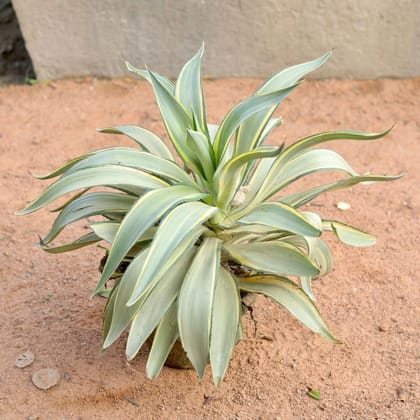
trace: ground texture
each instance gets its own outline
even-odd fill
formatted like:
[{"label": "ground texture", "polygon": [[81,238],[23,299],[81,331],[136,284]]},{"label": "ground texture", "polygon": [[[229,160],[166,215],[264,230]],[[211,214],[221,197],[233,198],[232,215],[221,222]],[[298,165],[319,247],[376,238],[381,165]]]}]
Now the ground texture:
[{"label": "ground texture", "polygon": [[[256,335],[248,315],[245,320],[246,338],[236,347],[230,367],[220,389],[214,390],[209,371],[201,384],[194,372],[165,368],[155,381],[147,380],[144,373],[147,352],[143,351],[130,365],[125,361],[123,340],[101,355],[101,318],[104,301],[99,298],[88,300],[98,278],[97,268],[102,252],[94,248],[59,256],[47,255],[35,246],[39,234],[46,234],[54,215],[45,210],[27,217],[16,217],[13,213],[38,194],[47,184],[31,177],[29,172],[44,173],[72,157],[101,147],[132,144],[121,137],[94,133],[96,128],[120,124],[139,124],[164,135],[151,90],[145,83],[126,79],[107,81],[91,79],[74,79],[33,86],[0,87],[0,175],[1,179],[0,274],[3,286],[0,296],[0,419],[40,418],[127,419],[141,418],[330,419],[414,419],[419,417],[419,247],[420,80],[338,81],[334,80],[305,82],[281,107],[285,125],[272,134],[271,143],[289,142],[315,132],[343,128],[380,131],[396,124],[391,134],[383,140],[372,142],[336,142],[327,145],[343,154],[358,172],[397,174],[405,172],[407,176],[396,182],[357,187],[319,197],[311,207],[325,218],[337,218],[377,234],[376,247],[357,249],[340,244],[331,237],[330,245],[335,253],[335,271],[314,284],[320,310],[332,330],[343,342],[334,346],[302,326],[284,310],[264,298],[257,298],[254,312],[257,323]],[[233,104],[252,93],[258,84],[258,79],[206,80],[209,121],[216,124]],[[31,381],[32,374],[42,368],[56,368],[60,371],[61,383],[47,391],[38,390]],[[35,354],[35,363],[23,369],[14,367],[15,359],[27,349]],[[311,387],[320,390],[321,398],[318,402],[306,394]],[[64,235],[68,240],[87,227],[82,224]],[[338,201],[348,202],[352,208],[344,212],[335,208]]]}]

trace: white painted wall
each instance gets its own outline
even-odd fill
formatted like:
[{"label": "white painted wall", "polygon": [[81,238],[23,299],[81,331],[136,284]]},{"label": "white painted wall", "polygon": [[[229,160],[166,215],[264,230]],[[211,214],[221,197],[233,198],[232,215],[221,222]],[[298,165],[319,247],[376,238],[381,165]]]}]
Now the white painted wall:
[{"label": "white painted wall", "polygon": [[42,79],[81,75],[113,77],[127,74],[124,64],[124,59],[141,68],[146,62],[150,68],[172,77],[176,76],[181,66],[199,47],[203,39],[206,43],[204,74],[210,77],[246,76],[263,77],[285,66],[312,59],[334,47],[334,57],[313,77],[367,78],[420,76],[420,0],[117,0],[12,0],[38,78]]}]

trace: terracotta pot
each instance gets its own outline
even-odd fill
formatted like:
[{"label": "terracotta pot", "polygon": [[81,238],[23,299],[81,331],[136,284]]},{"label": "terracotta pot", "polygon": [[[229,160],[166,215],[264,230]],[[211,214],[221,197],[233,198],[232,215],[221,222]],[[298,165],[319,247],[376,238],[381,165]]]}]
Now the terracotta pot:
[{"label": "terracotta pot", "polygon": [[174,344],[174,345],[166,360],[165,365],[172,368],[181,369],[192,369],[193,367],[189,359],[188,358],[186,353],[183,348],[180,340],[178,338]]},{"label": "terracotta pot", "polygon": [[[182,346],[180,339],[177,339],[174,344],[165,362],[165,366],[172,368],[181,369],[192,369],[193,367],[190,361],[187,356],[187,355]],[[147,340],[147,344],[150,349],[152,345],[154,337],[154,332]]]},{"label": "terracotta pot", "polygon": [[[165,366],[178,369],[192,369],[193,367],[184,350],[181,343],[180,338],[174,343],[173,347],[168,356],[165,363]],[[256,298],[256,294],[250,293],[243,293],[241,297],[243,302],[246,306],[242,308],[242,316],[246,313],[248,308],[252,306]],[[153,337],[150,337],[148,341],[150,347],[153,341]]]}]

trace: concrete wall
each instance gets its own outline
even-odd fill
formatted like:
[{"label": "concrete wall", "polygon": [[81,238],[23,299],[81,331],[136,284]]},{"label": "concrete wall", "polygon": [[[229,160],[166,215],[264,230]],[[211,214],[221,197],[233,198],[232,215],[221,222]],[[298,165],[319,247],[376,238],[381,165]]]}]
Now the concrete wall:
[{"label": "concrete wall", "polygon": [[199,47],[203,39],[207,43],[203,69],[206,75],[212,77],[241,76],[265,76],[285,66],[312,59],[334,47],[335,53],[329,63],[316,73],[315,77],[373,78],[386,76],[397,77],[420,76],[420,0],[208,0],[13,0],[27,48],[31,56],[37,76],[41,79],[80,75],[117,76],[126,74],[124,59],[141,68],[146,62],[150,68],[172,77],[176,76],[181,66]]}]

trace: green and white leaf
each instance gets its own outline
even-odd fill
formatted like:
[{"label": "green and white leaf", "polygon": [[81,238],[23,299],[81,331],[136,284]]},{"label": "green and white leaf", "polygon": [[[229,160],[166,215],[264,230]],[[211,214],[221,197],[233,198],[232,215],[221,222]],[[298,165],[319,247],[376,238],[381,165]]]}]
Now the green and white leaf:
[{"label": "green and white leaf", "polygon": [[195,201],[200,199],[205,196],[202,192],[189,186],[179,185],[168,187],[150,191],[140,198],[127,214],[120,226],[112,244],[109,256],[106,263],[100,280],[97,286],[97,290],[101,288],[118,266],[126,253],[130,250],[142,235],[165,215],[170,210],[182,202]]},{"label": "green and white leaf", "polygon": [[102,239],[93,232],[89,232],[91,233],[86,234],[74,241],[64,245],[56,246],[51,247],[46,245],[41,242],[40,245],[43,250],[49,253],[54,254],[72,251],[82,248],[86,246],[91,245],[101,240]]},{"label": "green and white leaf", "polygon": [[[160,82],[160,84],[172,95],[176,94],[175,93],[175,86],[173,82],[167,78],[155,72],[154,73],[155,78]],[[148,70],[138,69],[134,67],[134,66],[127,62],[126,61],[126,66],[129,71],[141,78],[146,80],[151,84],[153,83],[152,82],[150,74]]]},{"label": "green and white leaf", "polygon": [[349,130],[326,132],[315,134],[297,141],[285,149],[282,159],[288,160],[300,153],[302,151],[310,147],[323,143],[335,140],[375,140],[383,137],[389,133],[392,129],[392,127],[384,132],[376,133],[371,133]]},{"label": "green and white leaf", "polygon": [[323,220],[323,230],[333,231],[340,240],[345,243],[352,246],[359,247],[364,247],[371,246],[376,244],[376,238],[372,235],[366,232],[354,227],[337,221],[331,220]]},{"label": "green and white leaf", "polygon": [[135,357],[141,347],[149,336],[155,329],[178,295],[182,284],[189,268],[195,252],[190,252],[175,263],[156,284],[148,294],[134,305],[128,307],[129,310],[140,302],[140,305],[131,325],[127,342],[126,353],[128,359],[130,360]]},{"label": "green and white leaf", "polygon": [[66,226],[79,220],[96,215],[115,213],[125,214],[135,202],[136,198],[130,195],[110,192],[95,192],[87,195],[83,195],[70,203],[62,210],[55,220],[50,231],[43,239],[43,243],[48,243],[54,239]]},{"label": "green and white leaf", "polygon": [[243,180],[246,169],[248,163],[257,159],[261,159],[273,157],[277,155],[281,152],[281,149],[274,147],[262,147],[240,155],[232,159],[225,165],[223,167],[219,166],[220,170],[216,171],[214,179],[214,183],[217,187],[218,194],[217,201],[219,207],[225,209],[230,205],[232,200],[237,192]]},{"label": "green and white leaf", "polygon": [[[264,131],[266,131],[271,117],[278,105],[276,104],[271,107],[256,113],[242,123],[239,128],[235,144],[235,156],[253,149],[264,140]],[[285,89],[293,85],[300,80],[303,76],[319,67],[328,59],[330,53],[328,53],[315,60],[297,65],[283,70],[274,75],[261,85],[253,96],[260,96],[275,91]],[[271,132],[271,127],[267,129]]]},{"label": "green and white leaf", "polygon": [[134,140],[138,144],[145,150],[152,154],[171,161],[175,161],[175,159],[163,139],[162,139],[154,133],[142,127],[130,125],[126,125],[124,126],[117,126],[108,128],[98,129],[99,132],[103,133],[118,134],[122,134],[127,136]]},{"label": "green and white leaf", "polygon": [[246,244],[224,244],[224,249],[238,262],[246,267],[259,272],[290,275],[305,276],[316,276],[319,272],[316,266],[297,248],[287,243],[280,241],[272,241],[268,242],[258,242]]},{"label": "green and white leaf", "polygon": [[155,332],[152,346],[148,358],[146,366],[146,374],[149,379],[152,379],[158,376],[175,342],[179,336],[177,318],[177,301],[172,303],[172,304],[158,326]]},{"label": "green and white leaf", "polygon": [[167,182],[145,172],[131,168],[113,165],[106,165],[99,167],[87,168],[63,177],[51,185],[34,201],[26,208],[17,212],[18,215],[23,215],[31,213],[45,206],[56,199],[70,192],[80,189],[106,185],[110,187],[128,185],[148,189],[155,189],[168,186]]},{"label": "green and white leaf", "polygon": [[113,287],[108,296],[106,304],[104,309],[103,322],[103,339],[105,340],[112,322],[113,316],[114,305],[117,292],[119,288],[119,283],[116,283]]},{"label": "green and white leaf", "polygon": [[215,288],[212,310],[210,346],[210,360],[215,386],[219,386],[226,372],[235,345],[237,341],[237,332],[241,314],[241,301],[237,283],[229,272],[225,268],[220,268],[218,277]]},{"label": "green and white leaf", "polygon": [[222,122],[216,135],[214,142],[214,148],[216,160],[216,164],[218,164],[222,158],[227,148],[230,139],[239,126],[250,117],[258,112],[279,104],[286,96],[298,86],[298,84],[296,84],[287,88],[262,95],[250,97],[237,105],[229,112]]},{"label": "green and white leaf", "polygon": [[154,73],[149,71],[151,81],[162,117],[164,123],[170,139],[172,142],[178,154],[187,166],[190,160],[188,153],[188,150],[186,146],[186,134],[188,129],[193,129],[192,123],[193,119],[191,117],[179,101],[166,90],[159,81]]},{"label": "green and white leaf", "polygon": [[201,70],[201,60],[204,50],[204,43],[199,50],[184,66],[176,82],[175,95],[176,99],[181,103],[186,110],[192,113],[191,117],[196,120],[200,132],[207,135],[208,131],[206,119],[206,115],[205,102],[202,83]]},{"label": "green and white leaf", "polygon": [[277,202],[266,202],[258,205],[251,210],[247,215],[240,218],[237,222],[241,224],[260,224],[277,229],[306,236],[318,236],[321,234],[321,230],[311,222],[303,215],[292,207],[286,204]]},{"label": "green and white leaf", "polygon": [[391,181],[399,179],[399,178],[404,175],[394,176],[360,175],[362,176],[354,176],[332,183],[324,185],[281,197],[279,201],[286,203],[296,208],[298,208],[308,203],[323,193],[326,192],[334,191],[350,187],[354,185],[368,183]]},{"label": "green and white leaf", "polygon": [[207,181],[211,181],[214,173],[214,159],[212,146],[208,138],[203,134],[199,132],[192,130],[188,130],[187,135],[187,144],[191,152],[190,153],[191,161],[193,161],[197,172],[203,176]]},{"label": "green and white leaf", "polygon": [[289,185],[293,182],[312,173],[324,171],[343,171],[353,176],[358,175],[342,157],[337,153],[331,150],[325,149],[317,149],[303,152],[291,160],[283,164],[282,155],[273,163],[265,179],[257,196],[260,201],[272,196],[283,188]]},{"label": "green and white leaf", "polygon": [[213,215],[217,212],[217,208],[209,206],[201,202],[191,202],[182,204],[171,211],[162,221],[157,231],[151,246],[151,250],[149,256],[139,277],[138,282],[128,305],[134,304],[154,278],[158,276],[164,265],[170,265],[177,260],[174,252],[184,239],[188,239],[191,233],[191,239],[197,239],[196,234],[200,235],[203,231],[197,230],[204,223]]},{"label": "green and white leaf", "polygon": [[128,307],[126,304],[132,294],[139,272],[143,266],[149,251],[149,249],[145,249],[136,256],[131,262],[124,273],[120,281],[118,290],[114,299],[112,319],[107,332],[104,336],[104,340],[103,347],[104,349],[110,346],[121,334],[129,324],[143,302],[139,300],[138,304]]},{"label": "green and white leaf", "polygon": [[212,325],[212,317],[215,291],[217,280],[219,276],[220,250],[221,252],[220,241],[216,238],[205,238],[198,251],[187,273],[179,295],[178,304],[178,327],[183,347],[186,352],[189,359],[202,380],[204,372],[209,357],[210,337]]},{"label": "green and white leaf", "polygon": [[102,150],[91,154],[84,159],[75,164],[65,172],[66,175],[86,168],[107,165],[117,165],[134,168],[148,172],[163,178],[167,178],[178,183],[194,184],[190,176],[174,162],[146,152],[142,152],[131,148],[123,147],[115,147]]},{"label": "green and white leaf", "polygon": [[254,276],[246,278],[240,278],[240,288],[245,291],[263,294],[271,298],[290,312],[301,322],[306,326],[315,332],[320,334],[334,343],[340,343],[331,333],[323,320],[318,310],[312,301],[295,283],[284,277],[269,275],[263,276]]}]

